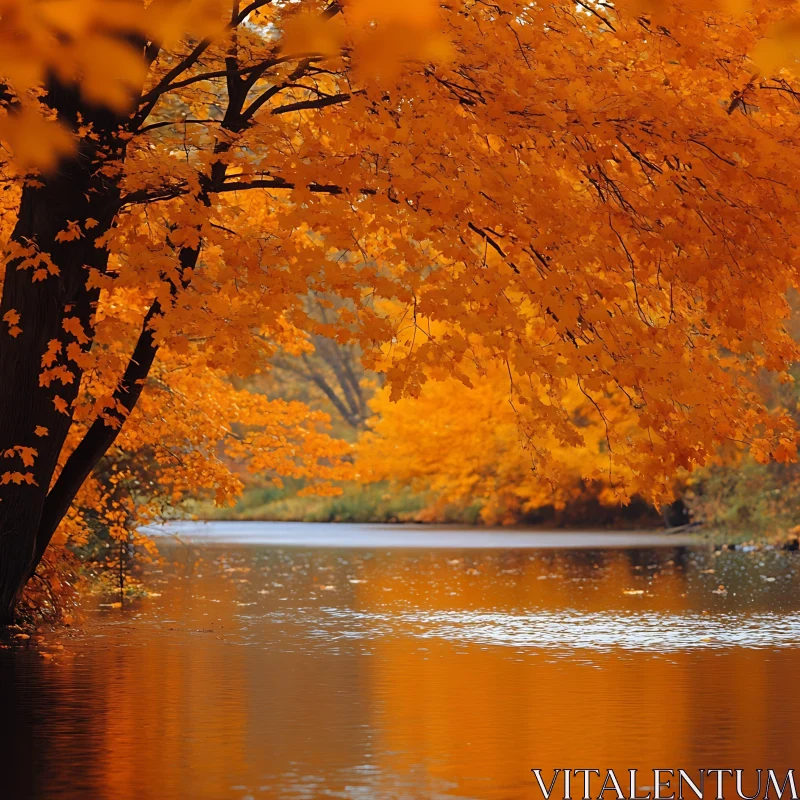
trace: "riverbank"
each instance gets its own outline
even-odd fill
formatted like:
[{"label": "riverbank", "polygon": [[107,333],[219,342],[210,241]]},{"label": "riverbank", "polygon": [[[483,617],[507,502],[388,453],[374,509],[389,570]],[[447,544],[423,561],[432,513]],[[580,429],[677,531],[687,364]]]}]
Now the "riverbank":
[{"label": "riverbank", "polygon": [[[294,485],[289,481],[281,490],[273,486],[247,487],[233,506],[221,508],[208,501],[187,503],[186,510],[199,519],[287,522],[375,524],[386,523],[416,523],[457,524],[471,526],[483,524],[480,502],[443,504],[427,493],[385,482],[363,484],[343,483],[341,494],[334,496],[297,496],[302,484]],[[653,507],[638,499],[627,506],[603,506],[589,495],[561,509],[549,506],[531,510],[523,518],[509,517],[508,524],[561,528],[648,529],[663,527],[663,518]]]}]

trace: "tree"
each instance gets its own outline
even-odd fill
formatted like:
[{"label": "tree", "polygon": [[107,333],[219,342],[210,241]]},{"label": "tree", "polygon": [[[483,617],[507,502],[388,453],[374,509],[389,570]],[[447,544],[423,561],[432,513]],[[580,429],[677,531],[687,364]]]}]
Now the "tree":
[{"label": "tree", "polygon": [[[195,368],[243,375],[259,369],[293,331],[355,343],[367,368],[385,372],[393,397],[416,396],[426,381],[450,377],[469,385],[471,370],[502,363],[515,405],[526,406],[533,436],[558,424],[565,386],[575,384],[605,421],[609,404],[622,392],[643,434],[629,447],[623,432],[608,426],[609,450],[625,449],[626,469],[658,499],[675,467],[702,464],[720,443],[740,438],[763,458],[791,459],[797,438],[791,418],[765,410],[751,379],[762,367],[780,372],[798,353],[784,329],[786,290],[795,285],[798,208],[795,90],[787,71],[797,44],[785,2],[741,14],[732,3],[715,7],[647,0],[621,4],[463,0],[442,6],[431,0],[349,0],[345,3],[189,0],[6,0],[0,22],[4,153],[2,207],[8,238],[0,316],[0,450],[5,458],[0,506],[0,619],[9,620],[16,600],[86,478],[130,422],[156,358],[184,358]],[[328,323],[313,320],[302,307],[308,292],[339,298]]]},{"label": "tree", "polygon": [[[631,477],[621,458],[615,461],[608,449],[604,422],[574,383],[559,398],[566,415],[548,430],[528,419],[527,408],[516,408],[509,401],[508,376],[500,366],[493,366],[483,377],[471,376],[472,389],[453,379],[426,384],[419,397],[390,402],[388,389],[380,390],[371,404],[376,417],[358,442],[357,470],[361,481],[396,481],[429,494],[432,502],[425,512],[436,520],[448,506],[478,506],[481,520],[489,524],[513,523],[546,506],[560,510],[588,497],[610,507],[628,502]],[[630,438],[638,435],[635,419],[623,394],[618,392],[615,407],[608,406],[609,424]]]},{"label": "tree", "polygon": [[[370,414],[368,403],[374,378],[368,378],[361,363],[359,348],[353,344],[338,342],[324,335],[315,334],[306,341],[296,343],[292,349],[298,352],[282,352],[272,359],[271,366],[278,371],[278,389],[292,394],[294,389],[300,388],[311,397],[315,396],[329,407],[348,426],[356,431],[363,429]],[[328,311],[329,301],[322,300],[309,301],[308,306],[309,315],[327,324],[331,320]]]}]

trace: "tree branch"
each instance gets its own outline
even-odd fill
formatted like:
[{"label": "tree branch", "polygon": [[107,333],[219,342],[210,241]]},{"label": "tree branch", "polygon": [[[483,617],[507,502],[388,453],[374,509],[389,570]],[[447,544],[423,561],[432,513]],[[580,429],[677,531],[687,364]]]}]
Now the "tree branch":
[{"label": "tree branch", "polygon": [[[33,570],[38,564],[59,524],[67,512],[81,486],[120,433],[122,427],[139,400],[147,377],[160,347],[155,338],[154,321],[163,314],[161,305],[156,298],[144,318],[140,334],[125,371],[112,396],[115,405],[106,414],[114,421],[110,424],[107,418],[101,417],[96,418],[76,448],[67,459],[56,481],[47,495],[36,536]],[[200,250],[184,248],[180,254],[182,283],[188,286],[188,279],[182,277],[196,266]],[[172,284],[173,293],[178,289]]]},{"label": "tree branch", "polygon": [[307,109],[321,109],[325,107],[342,103],[349,101],[351,98],[351,93],[340,93],[342,94],[324,96],[311,100],[299,101],[275,108],[271,113],[275,115]]}]

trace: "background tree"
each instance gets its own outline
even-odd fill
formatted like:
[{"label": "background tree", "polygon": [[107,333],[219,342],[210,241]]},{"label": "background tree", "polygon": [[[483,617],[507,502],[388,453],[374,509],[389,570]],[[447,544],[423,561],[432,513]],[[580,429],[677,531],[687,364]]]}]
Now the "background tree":
[{"label": "background tree", "polygon": [[[782,372],[798,351],[785,329],[786,291],[795,285],[798,208],[795,90],[783,66],[794,58],[793,26],[773,29],[795,11],[788,1],[742,14],[730,5],[642,2],[621,5],[461,0],[443,7],[430,0],[321,3],[101,0],[6,0],[0,24],[4,155],[2,217],[9,234],[0,307],[0,450],[4,457],[0,511],[0,619],[5,621],[81,486],[133,416],[156,358],[183,360],[201,382],[205,370],[245,375],[262,369],[286,337],[323,335],[360,346],[366,368],[386,373],[392,398],[418,395],[426,381],[452,377],[467,386],[492,363],[505,366],[512,402],[525,409],[531,437],[567,426],[564,398],[576,385],[604,422],[612,465],[657,499],[667,494],[672,472],[704,463],[721,443],[740,439],[761,459],[795,457],[794,420],[762,405],[752,377],[763,369]],[[302,305],[309,292],[339,298],[328,323],[313,319]],[[632,441],[611,423],[621,392],[642,435]]]},{"label": "background tree", "polygon": [[[368,431],[359,440],[356,467],[362,481],[395,481],[426,493],[431,500],[421,518],[438,520],[453,507],[477,506],[480,520],[489,524],[507,524],[530,518],[548,507],[558,512],[570,505],[594,500],[599,505],[618,506],[631,500],[626,489],[630,482],[619,467],[613,468],[603,421],[575,384],[561,399],[567,415],[563,430],[543,433],[528,429],[525,408],[517,409],[509,401],[508,375],[497,365],[482,377],[474,376],[472,389],[452,379],[426,385],[418,398],[407,398],[391,403],[388,390],[379,391],[371,405],[376,414]],[[609,424],[635,438],[637,424],[621,392]]]},{"label": "background tree", "polygon": [[[361,362],[361,350],[357,345],[345,342],[317,333],[312,335],[307,341],[297,343],[292,351],[282,351],[271,360],[271,364],[278,372],[270,376],[273,392],[276,388],[282,397],[293,396],[299,391],[311,399],[315,396],[347,425],[355,431],[363,430],[371,413],[368,404],[377,377],[366,374]],[[329,311],[330,301],[310,298],[307,304],[308,314],[323,324],[329,324],[331,317]]]}]

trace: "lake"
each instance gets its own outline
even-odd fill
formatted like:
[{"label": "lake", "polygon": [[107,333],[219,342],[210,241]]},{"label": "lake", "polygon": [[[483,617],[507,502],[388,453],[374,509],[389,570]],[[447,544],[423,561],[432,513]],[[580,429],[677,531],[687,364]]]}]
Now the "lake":
[{"label": "lake", "polygon": [[0,652],[0,797],[4,800],[210,800],[351,798],[355,800],[540,799],[530,768],[598,767],[651,772],[653,768],[800,768],[800,561],[795,553],[716,551],[697,538],[633,533],[559,533],[381,526],[216,523],[177,525],[159,538],[164,560],[150,570],[148,584],[155,594],[115,608],[88,599],[76,629]]}]

